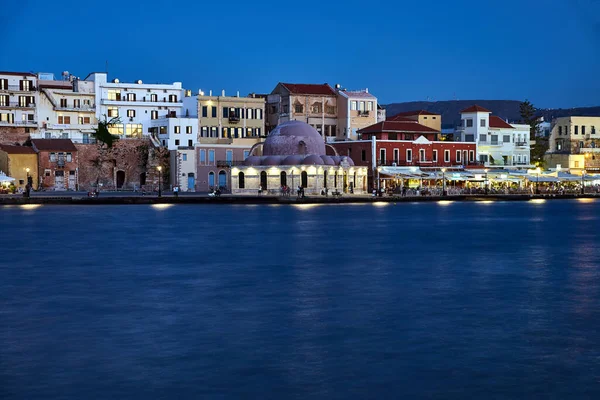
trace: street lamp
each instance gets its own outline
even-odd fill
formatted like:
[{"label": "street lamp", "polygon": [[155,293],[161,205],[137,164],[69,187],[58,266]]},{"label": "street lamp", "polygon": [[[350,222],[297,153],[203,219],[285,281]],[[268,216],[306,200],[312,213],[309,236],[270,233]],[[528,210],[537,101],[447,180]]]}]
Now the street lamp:
[{"label": "street lamp", "polygon": [[485,169],[485,195],[488,195],[489,191],[488,184],[488,174],[489,170],[487,169]]},{"label": "street lamp", "polygon": [[538,167],[536,169],[537,178],[536,176],[536,194],[539,194],[539,174],[541,173],[541,169],[542,168]]},{"label": "street lamp", "polygon": [[584,195],[585,193],[584,179],[586,172],[586,171],[584,168],[582,171],[582,175],[581,190],[581,194]]},{"label": "street lamp", "polygon": [[441,170],[442,174],[442,186],[443,192],[442,190],[442,195],[445,196],[447,195],[445,183],[445,176],[446,168],[442,168]]},{"label": "street lamp", "polygon": [[161,197],[162,195],[161,188],[161,184],[162,166],[159,165],[157,168],[157,169],[159,173],[158,175],[159,179],[158,193],[158,197]]},{"label": "street lamp", "polygon": [[380,175],[381,167],[377,167],[377,191],[379,195],[380,189],[380,184],[381,186],[380,179]]}]

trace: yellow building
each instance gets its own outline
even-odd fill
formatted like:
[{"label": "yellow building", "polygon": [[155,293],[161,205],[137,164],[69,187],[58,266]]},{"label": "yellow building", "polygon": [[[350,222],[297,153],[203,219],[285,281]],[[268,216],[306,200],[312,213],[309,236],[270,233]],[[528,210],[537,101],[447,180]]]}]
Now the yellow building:
[{"label": "yellow building", "polygon": [[422,110],[413,111],[403,112],[387,118],[388,121],[392,121],[402,119],[408,119],[416,121],[420,124],[431,128],[441,132],[441,115],[433,113],[428,111]]},{"label": "yellow building", "polygon": [[26,146],[0,145],[0,171],[3,171],[7,175],[15,179],[14,183],[16,187],[24,190],[27,183],[27,178],[31,176],[32,180],[33,188],[37,189],[39,180],[38,175],[38,157],[36,152],[30,147]]},{"label": "yellow building", "polygon": [[248,138],[265,136],[265,99],[254,95],[248,97],[230,96],[225,96],[224,90],[221,96],[212,96],[212,92],[206,97],[202,91],[198,98],[198,105],[199,143],[204,138],[217,138],[221,139]]}]

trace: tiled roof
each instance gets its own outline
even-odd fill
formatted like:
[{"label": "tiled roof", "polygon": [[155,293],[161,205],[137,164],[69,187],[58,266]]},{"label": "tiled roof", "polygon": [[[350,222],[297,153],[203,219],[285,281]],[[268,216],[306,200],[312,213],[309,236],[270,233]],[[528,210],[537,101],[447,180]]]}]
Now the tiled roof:
[{"label": "tiled roof", "polygon": [[376,97],[370,93],[363,91],[347,91],[341,90],[340,93],[350,98],[357,98],[372,99],[376,99]]},{"label": "tiled roof", "polygon": [[0,150],[1,150],[9,154],[35,154],[35,152],[31,147],[27,146],[4,145],[3,145],[0,145]]},{"label": "tiled roof", "polygon": [[75,147],[70,139],[33,139],[32,143],[35,148],[40,151],[68,151],[70,152],[77,151],[77,148]]},{"label": "tiled roof", "polygon": [[402,117],[408,116],[425,115],[441,115],[424,110],[417,110],[415,111],[411,111],[403,112],[396,114],[391,118],[393,118],[397,116]]},{"label": "tiled roof", "polygon": [[336,95],[335,90],[328,84],[301,84],[281,83],[284,87],[288,89],[292,94],[298,94],[321,95]]},{"label": "tiled roof", "polygon": [[461,113],[467,113],[482,112],[491,113],[491,111],[486,109],[482,107],[477,105],[474,105],[472,106],[462,110]]},{"label": "tiled roof", "polygon": [[499,117],[497,116],[490,116],[489,119],[489,127],[492,128],[505,128],[514,129],[514,127],[509,124]]},{"label": "tiled roof", "polygon": [[431,133],[438,133],[438,131],[429,127],[420,124],[414,121],[383,121],[357,131],[360,133],[370,133],[393,132],[404,132]]},{"label": "tiled roof", "polygon": [[407,122],[416,123],[418,122],[414,119],[409,118],[404,116],[394,115],[395,116],[386,117],[386,121],[394,121]]}]

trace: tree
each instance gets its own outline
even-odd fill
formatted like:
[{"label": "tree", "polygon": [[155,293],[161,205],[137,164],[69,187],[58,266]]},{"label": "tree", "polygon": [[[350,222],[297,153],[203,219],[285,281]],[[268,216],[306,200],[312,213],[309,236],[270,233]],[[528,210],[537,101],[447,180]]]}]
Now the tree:
[{"label": "tree", "polygon": [[94,131],[93,135],[97,143],[97,152],[98,156],[90,161],[96,170],[96,192],[99,188],[100,178],[102,174],[102,168],[105,162],[109,161],[110,154],[114,144],[116,143],[119,137],[110,133],[110,128],[121,122],[119,117],[114,117],[109,120],[108,121],[105,114],[104,120],[98,122],[98,126]]},{"label": "tree", "polygon": [[520,113],[521,117],[526,124],[530,126],[530,140],[535,140],[538,132],[539,132],[539,126],[540,122],[539,118],[535,116],[536,110],[532,103],[526,100],[520,104]]}]

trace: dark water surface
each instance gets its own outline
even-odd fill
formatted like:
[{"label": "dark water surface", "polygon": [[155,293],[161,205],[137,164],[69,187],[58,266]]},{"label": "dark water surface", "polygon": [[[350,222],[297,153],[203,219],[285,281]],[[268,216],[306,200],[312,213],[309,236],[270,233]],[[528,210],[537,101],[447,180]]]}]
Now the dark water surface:
[{"label": "dark water surface", "polygon": [[552,201],[544,203],[522,202],[375,205],[269,206],[82,206],[0,207],[0,399],[247,399],[518,398],[600,398],[600,202]]}]

